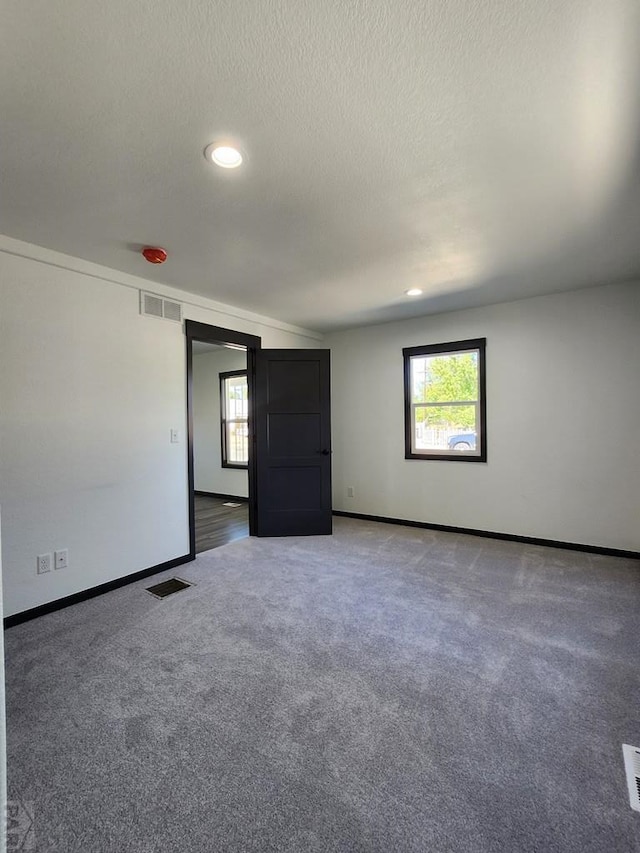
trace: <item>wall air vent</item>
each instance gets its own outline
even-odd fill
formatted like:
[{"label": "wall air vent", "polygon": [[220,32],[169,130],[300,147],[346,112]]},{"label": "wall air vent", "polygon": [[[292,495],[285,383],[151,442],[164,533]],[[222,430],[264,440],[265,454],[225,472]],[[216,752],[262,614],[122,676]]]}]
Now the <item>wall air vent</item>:
[{"label": "wall air vent", "polygon": [[623,751],[627,781],[629,795],[631,808],[640,812],[640,749],[636,747],[624,744]]},{"label": "wall air vent", "polygon": [[142,315],[166,319],[177,322],[181,322],[182,318],[182,307],[180,303],[159,296],[148,292],[140,291],[140,312]]}]

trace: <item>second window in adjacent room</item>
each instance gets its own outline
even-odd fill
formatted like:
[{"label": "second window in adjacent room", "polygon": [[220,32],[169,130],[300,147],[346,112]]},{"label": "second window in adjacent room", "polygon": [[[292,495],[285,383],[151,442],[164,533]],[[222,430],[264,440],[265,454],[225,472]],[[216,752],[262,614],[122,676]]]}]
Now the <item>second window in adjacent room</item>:
[{"label": "second window in adjacent room", "polygon": [[248,462],[248,394],[247,371],[229,371],[220,374],[222,453],[222,467],[229,468],[247,468]]}]

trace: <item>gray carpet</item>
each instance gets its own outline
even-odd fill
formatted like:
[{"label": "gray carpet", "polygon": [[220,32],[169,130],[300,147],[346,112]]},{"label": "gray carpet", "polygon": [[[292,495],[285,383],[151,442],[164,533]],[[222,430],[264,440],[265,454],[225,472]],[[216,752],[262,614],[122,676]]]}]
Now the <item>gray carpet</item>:
[{"label": "gray carpet", "polygon": [[[640,571],[638,562],[338,518],[334,537],[239,541],[199,556],[196,563],[9,630],[6,635],[9,737],[9,785],[13,794],[33,803],[38,851],[101,853],[335,852],[524,853],[640,851],[640,815],[629,809],[620,744],[640,744]],[[143,588],[172,574],[195,581],[198,585],[161,602]]]}]

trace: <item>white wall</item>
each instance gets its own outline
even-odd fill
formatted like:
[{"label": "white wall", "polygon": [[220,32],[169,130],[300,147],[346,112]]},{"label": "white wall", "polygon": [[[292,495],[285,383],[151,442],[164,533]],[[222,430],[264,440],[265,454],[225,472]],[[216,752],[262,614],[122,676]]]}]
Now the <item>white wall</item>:
[{"label": "white wall", "polygon": [[237,470],[222,467],[221,450],[220,382],[219,373],[237,370],[246,370],[247,357],[245,352],[221,349],[193,355],[194,477],[195,489],[205,491],[243,497],[248,497],[248,470]]},{"label": "white wall", "polygon": [[[460,312],[327,334],[323,345],[332,349],[333,464],[334,508],[354,512],[640,551],[640,470],[638,444],[640,422],[640,284],[601,287]],[[487,337],[488,463],[404,460],[403,347],[467,339]],[[355,498],[346,498],[347,486],[354,486]]]},{"label": "white wall", "polygon": [[[0,241],[0,493],[3,510],[4,615],[7,616],[187,554],[188,539],[186,443],[186,349],[182,325],[139,315],[138,287],[179,299],[188,318],[261,336],[265,347],[305,347],[317,345],[317,335],[134,277],[3,237]],[[36,555],[69,548],[69,568],[37,576]],[[170,444],[170,429],[180,429],[180,444]]]}]

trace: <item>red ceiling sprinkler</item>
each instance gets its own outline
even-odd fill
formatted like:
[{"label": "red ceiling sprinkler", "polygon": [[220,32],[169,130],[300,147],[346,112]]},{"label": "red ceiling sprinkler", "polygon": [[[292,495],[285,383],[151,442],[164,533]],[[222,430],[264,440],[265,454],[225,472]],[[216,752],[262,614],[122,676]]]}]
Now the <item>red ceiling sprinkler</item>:
[{"label": "red ceiling sprinkler", "polygon": [[160,247],[145,247],[142,251],[144,258],[149,262],[155,264],[161,264],[165,262],[167,258],[167,254],[166,250]]}]

